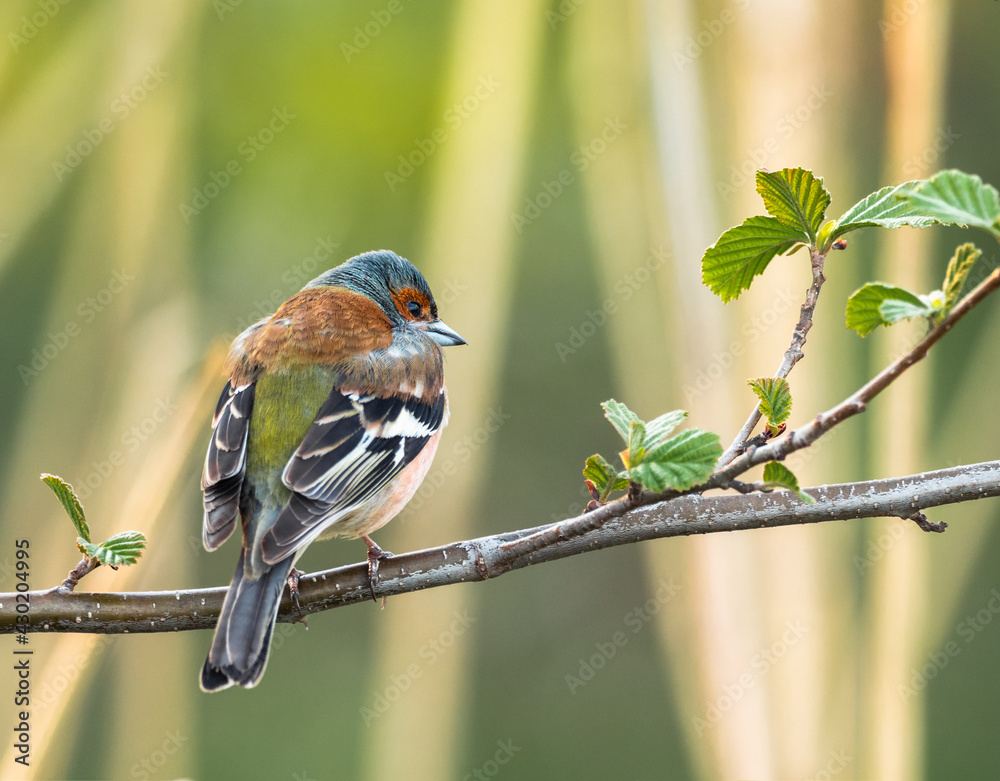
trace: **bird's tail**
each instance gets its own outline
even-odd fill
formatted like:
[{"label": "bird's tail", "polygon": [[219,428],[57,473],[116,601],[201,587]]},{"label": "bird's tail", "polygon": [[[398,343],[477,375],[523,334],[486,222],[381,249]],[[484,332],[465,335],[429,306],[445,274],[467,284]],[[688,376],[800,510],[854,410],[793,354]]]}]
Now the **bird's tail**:
[{"label": "bird's tail", "polygon": [[283,590],[293,563],[293,557],[289,557],[269,568],[256,580],[248,578],[244,569],[245,552],[241,552],[233,579],[225,599],[210,651],[201,673],[201,689],[207,692],[223,689],[235,684],[248,688],[255,686],[262,676],[267,663],[270,642]]}]

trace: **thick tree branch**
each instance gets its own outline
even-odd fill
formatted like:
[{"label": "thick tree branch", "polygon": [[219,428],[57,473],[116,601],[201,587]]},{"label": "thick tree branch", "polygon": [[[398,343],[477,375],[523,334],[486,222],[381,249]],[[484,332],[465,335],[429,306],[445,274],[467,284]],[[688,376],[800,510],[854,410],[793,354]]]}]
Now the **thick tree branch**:
[{"label": "thick tree branch", "polygon": [[[1000,495],[1000,460],[899,478],[808,488],[817,503],[808,505],[788,491],[706,497],[692,494],[633,508],[625,498],[590,513],[546,526],[489,536],[398,556],[381,563],[378,596],[392,596],[428,588],[497,577],[509,571],[609,547],[660,538],[875,517],[921,518],[924,509]],[[226,589],[132,593],[88,593],[59,588],[30,594],[29,632],[144,633],[211,628],[215,625]],[[359,564],[301,577],[300,602],[303,615],[370,600],[366,564]],[[0,633],[15,632],[14,594],[1,594]],[[278,621],[295,622],[299,616],[287,596],[282,603]]]},{"label": "thick tree branch", "polygon": [[[926,508],[1000,495],[1000,461],[887,480],[806,489],[817,503],[804,505],[795,493],[745,493],[755,487],[736,480],[744,471],[771,460],[781,460],[794,451],[807,447],[836,425],[865,410],[869,402],[919,360],[963,317],[1000,285],[999,268],[975,288],[911,350],[889,366],[849,398],[800,427],[763,444],[741,444],[745,450],[723,466],[704,483],[681,495],[672,491],[656,494],[631,489],[624,498],[555,524],[477,539],[391,558],[381,568],[378,595],[386,597],[437,586],[496,577],[508,571],[593,550],[656,538],[890,515],[913,520],[923,531],[943,531],[945,525],[931,523],[922,512]],[[221,607],[225,589],[144,593],[75,593],[75,570],[63,585],[45,592],[30,592],[29,625],[16,624],[15,594],[0,594],[0,633],[28,631],[115,633],[173,631],[214,627]],[[366,564],[317,573],[300,579],[300,611],[284,599],[278,620],[297,621],[304,615],[362,601],[370,596]],[[815,305],[815,295],[805,305],[785,361],[790,369],[800,357]],[[817,296],[822,282],[822,255],[813,253],[814,285],[809,291]],[[711,488],[735,488],[741,495],[704,497],[700,494]]]}]

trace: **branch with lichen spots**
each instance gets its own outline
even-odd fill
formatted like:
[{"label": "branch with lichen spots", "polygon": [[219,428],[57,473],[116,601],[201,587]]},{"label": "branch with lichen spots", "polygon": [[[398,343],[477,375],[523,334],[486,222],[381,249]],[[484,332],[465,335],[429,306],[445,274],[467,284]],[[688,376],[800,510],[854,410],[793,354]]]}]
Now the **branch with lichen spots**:
[{"label": "branch with lichen spots", "polygon": [[[586,514],[545,526],[499,534],[392,557],[381,564],[377,596],[388,597],[440,586],[491,579],[514,570],[606,548],[653,539],[877,517],[895,517],[926,521],[923,510],[1000,495],[1000,460],[892,479],[806,488],[817,503],[808,505],[789,491],[711,496],[691,494],[634,507],[624,498]],[[30,593],[30,632],[65,632],[111,634],[146,633],[214,628],[227,589],[221,588],[135,593],[87,593],[59,587]],[[370,600],[366,563],[303,576],[299,582],[301,613],[307,615]],[[14,594],[1,594],[0,633],[16,632]],[[295,622],[300,618],[288,595],[282,601],[278,621]]]}]

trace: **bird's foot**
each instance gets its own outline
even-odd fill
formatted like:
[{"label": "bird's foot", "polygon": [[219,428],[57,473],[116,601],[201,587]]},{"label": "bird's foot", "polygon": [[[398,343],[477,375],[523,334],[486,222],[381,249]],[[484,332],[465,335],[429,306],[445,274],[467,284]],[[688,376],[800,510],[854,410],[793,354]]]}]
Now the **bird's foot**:
[{"label": "bird's foot", "polygon": [[[393,554],[380,548],[369,536],[362,536],[362,539],[365,543],[368,549],[367,558],[368,563],[369,585],[371,594],[373,601],[378,601],[375,591],[376,584],[378,583],[378,573],[380,561],[391,558]],[[382,598],[382,607],[384,608],[386,597]]]},{"label": "bird's foot", "polygon": [[306,574],[305,572],[297,569],[293,566],[290,571],[287,580],[289,591],[298,613],[298,622],[303,623],[308,630],[308,625],[307,621],[303,615],[301,610],[299,598],[299,580],[301,576]]}]

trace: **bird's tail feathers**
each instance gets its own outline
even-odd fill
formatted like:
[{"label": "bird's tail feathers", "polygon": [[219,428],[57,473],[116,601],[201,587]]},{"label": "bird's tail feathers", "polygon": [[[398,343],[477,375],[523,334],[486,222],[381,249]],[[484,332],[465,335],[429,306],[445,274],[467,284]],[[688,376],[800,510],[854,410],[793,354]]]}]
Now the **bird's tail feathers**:
[{"label": "bird's tail feathers", "polygon": [[294,560],[292,556],[269,568],[256,580],[247,577],[244,567],[245,551],[240,555],[234,576],[224,603],[209,654],[201,672],[201,689],[207,692],[217,691],[235,684],[248,688],[255,686],[262,676],[267,663],[271,638],[284,588]]}]

